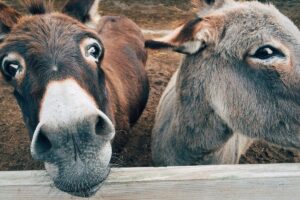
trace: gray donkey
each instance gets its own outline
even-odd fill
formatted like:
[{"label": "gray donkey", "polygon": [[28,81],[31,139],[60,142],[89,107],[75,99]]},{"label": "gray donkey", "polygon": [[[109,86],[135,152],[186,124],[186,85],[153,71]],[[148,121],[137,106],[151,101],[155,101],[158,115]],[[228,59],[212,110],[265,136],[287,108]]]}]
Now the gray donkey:
[{"label": "gray donkey", "polygon": [[[288,148],[295,148],[300,149],[300,32],[295,25],[272,5],[267,5],[257,2],[237,2],[225,0],[223,6],[217,6],[213,9],[181,26],[165,37],[147,41],[146,46],[153,49],[168,49],[185,54],[184,58],[180,67],[173,77],[162,97],[158,109],[153,133],[152,146],[153,161],[158,165],[228,164],[238,163],[240,157],[249,147],[254,140],[262,140]],[[221,3],[216,1],[207,1],[211,9],[215,7],[210,4]]]}]

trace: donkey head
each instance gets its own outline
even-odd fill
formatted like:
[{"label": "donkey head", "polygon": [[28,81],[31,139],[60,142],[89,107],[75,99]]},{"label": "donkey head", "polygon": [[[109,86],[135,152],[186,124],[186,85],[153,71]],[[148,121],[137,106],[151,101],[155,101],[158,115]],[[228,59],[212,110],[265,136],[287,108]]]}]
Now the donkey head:
[{"label": "donkey head", "polygon": [[[283,146],[300,148],[300,31],[288,18],[283,15],[272,5],[265,5],[258,2],[236,2],[232,1],[206,15],[197,18],[180,27],[165,37],[146,42],[146,46],[156,49],[163,49],[168,48],[186,55],[179,72],[177,85],[181,94],[198,95],[206,98],[207,102],[215,112],[233,131],[240,132],[254,138],[260,138]],[[182,101],[186,98],[192,99],[187,95],[182,97]],[[204,93],[198,94],[201,89]]]},{"label": "donkey head", "polygon": [[105,75],[101,67],[101,63],[104,53],[104,48],[97,33],[82,23],[87,23],[92,26],[95,21],[91,16],[98,16],[96,12],[99,1],[95,0],[82,1],[70,0],[66,5],[62,13],[51,13],[42,0],[28,0],[24,2],[31,15],[22,16],[12,9],[1,3],[0,8],[0,19],[2,43],[0,49],[0,66],[3,76],[15,89],[14,94],[22,111],[24,118],[32,139],[31,152],[33,157],[44,162],[47,170],[58,188],[72,194],[82,196],[89,196],[95,193],[109,173],[109,164],[111,156],[111,141],[115,135],[114,125],[110,118],[111,113],[108,109],[107,89],[105,83]]}]

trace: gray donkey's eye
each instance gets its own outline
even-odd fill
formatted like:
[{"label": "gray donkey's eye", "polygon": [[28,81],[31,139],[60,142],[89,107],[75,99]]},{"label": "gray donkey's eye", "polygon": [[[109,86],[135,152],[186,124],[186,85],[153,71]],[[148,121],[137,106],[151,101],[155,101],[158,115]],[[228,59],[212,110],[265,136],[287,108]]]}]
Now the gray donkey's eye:
[{"label": "gray donkey's eye", "polygon": [[205,0],[206,3],[210,5],[211,4],[215,3],[215,0]]},{"label": "gray donkey's eye", "polygon": [[250,56],[252,57],[263,60],[265,60],[275,57],[285,57],[285,55],[278,49],[276,49],[276,48],[269,45],[267,45],[262,47],[261,47],[256,51],[254,55]]}]

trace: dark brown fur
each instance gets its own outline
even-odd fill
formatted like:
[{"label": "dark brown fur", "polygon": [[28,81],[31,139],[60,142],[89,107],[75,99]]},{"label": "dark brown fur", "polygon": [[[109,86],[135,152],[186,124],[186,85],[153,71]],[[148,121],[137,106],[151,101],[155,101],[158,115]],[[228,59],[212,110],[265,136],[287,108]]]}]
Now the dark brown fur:
[{"label": "dark brown fur", "polygon": [[67,2],[63,10],[63,12],[85,23],[86,22],[91,19],[92,16],[89,15],[89,11],[92,6],[94,2],[94,0],[84,0],[86,1],[78,0],[72,0]]},{"label": "dark brown fur", "polygon": [[5,4],[1,2],[0,3],[0,33],[8,33],[12,27],[18,20],[20,18],[20,14],[16,11],[13,9],[9,7]]}]

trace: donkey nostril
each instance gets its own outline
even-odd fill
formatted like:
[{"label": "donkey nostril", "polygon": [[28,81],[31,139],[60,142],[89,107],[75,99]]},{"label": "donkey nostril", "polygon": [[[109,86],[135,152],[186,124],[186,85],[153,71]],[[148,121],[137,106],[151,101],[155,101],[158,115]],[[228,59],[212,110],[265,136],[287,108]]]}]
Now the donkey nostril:
[{"label": "donkey nostril", "polygon": [[103,134],[107,133],[108,130],[106,129],[108,129],[106,121],[101,117],[98,117],[95,129],[96,129],[96,134],[100,135]]},{"label": "donkey nostril", "polygon": [[100,115],[97,119],[97,122],[95,126],[95,130],[97,135],[106,135],[113,134],[114,130],[114,129],[110,123],[104,118],[101,116]]},{"label": "donkey nostril", "polygon": [[35,146],[35,149],[38,154],[42,154],[45,153],[51,149],[52,145],[50,141],[46,135],[45,135],[43,131],[40,131],[40,132],[37,139]]},{"label": "donkey nostril", "polygon": [[100,136],[104,138],[102,139],[108,140],[112,140],[115,135],[115,130],[114,126],[112,122],[108,117],[107,115],[100,111],[99,112],[95,122],[95,134]]}]

